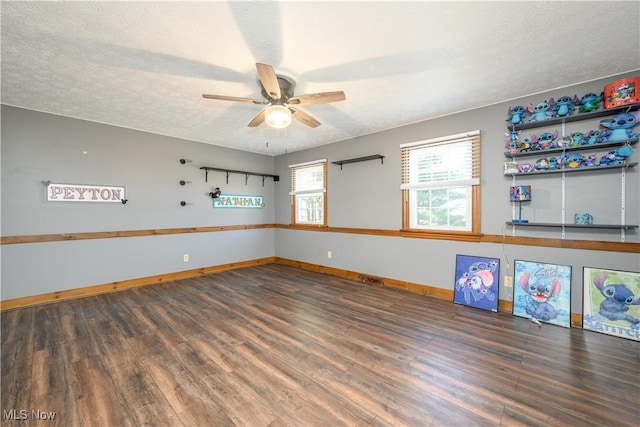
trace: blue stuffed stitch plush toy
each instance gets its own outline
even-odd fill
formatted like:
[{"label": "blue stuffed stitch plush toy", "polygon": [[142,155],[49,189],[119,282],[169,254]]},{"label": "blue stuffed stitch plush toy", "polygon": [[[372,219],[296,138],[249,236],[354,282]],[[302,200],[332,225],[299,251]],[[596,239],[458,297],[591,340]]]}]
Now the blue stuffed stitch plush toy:
[{"label": "blue stuffed stitch plush toy", "polygon": [[505,145],[506,151],[505,149],[505,154],[514,154],[518,153],[519,149],[519,136],[521,132],[513,130],[503,134],[509,139]]},{"label": "blue stuffed stitch plush toy", "polygon": [[602,138],[607,142],[617,142],[640,138],[640,134],[634,133],[632,128],[638,124],[638,118],[639,110],[633,113],[627,112],[618,113],[615,117],[601,120],[599,125],[607,129],[602,132]]},{"label": "blue stuffed stitch plush toy", "polygon": [[577,146],[584,145],[586,141],[585,142],[585,137],[584,133],[580,132],[575,132],[571,133],[571,140],[570,146],[574,147]]},{"label": "blue stuffed stitch plush toy", "polygon": [[602,156],[599,163],[601,165],[620,165],[624,164],[625,160],[633,153],[633,148],[627,144],[617,149],[610,152]]},{"label": "blue stuffed stitch plush toy", "polygon": [[586,167],[592,167],[597,166],[596,161],[596,155],[594,154],[589,154],[585,159],[583,165]]},{"label": "blue stuffed stitch plush toy", "polygon": [[585,134],[584,137],[584,142],[586,145],[590,145],[598,143],[604,142],[604,139],[602,137],[602,132],[598,130],[591,130]]},{"label": "blue stuffed stitch plush toy", "polygon": [[575,105],[579,105],[579,101],[576,95],[575,94],[573,98],[568,96],[563,96],[559,98],[554,103],[551,98],[552,109],[556,117],[562,117],[569,116],[576,110]]},{"label": "blue stuffed stitch plush toy", "polygon": [[545,100],[535,105],[531,104],[531,103],[527,105],[527,111],[532,114],[529,118],[529,122],[534,122],[552,119],[553,117],[553,112],[549,110],[552,108],[553,99],[550,99],[551,103]]},{"label": "blue stuffed stitch plush toy", "polygon": [[579,104],[580,104],[579,109],[580,112],[589,112],[598,110],[600,108],[600,104],[604,98],[604,92],[599,95],[592,92],[586,94],[580,99]]},{"label": "blue stuffed stitch plush toy", "polygon": [[525,115],[527,111],[524,106],[516,106],[514,107],[509,107],[508,112],[508,116],[506,120],[510,122],[512,125],[516,125],[520,124],[524,122]]},{"label": "blue stuffed stitch plush toy", "polygon": [[566,167],[572,169],[580,168],[583,166],[585,159],[581,154],[574,153],[574,154],[569,155],[565,163]]}]

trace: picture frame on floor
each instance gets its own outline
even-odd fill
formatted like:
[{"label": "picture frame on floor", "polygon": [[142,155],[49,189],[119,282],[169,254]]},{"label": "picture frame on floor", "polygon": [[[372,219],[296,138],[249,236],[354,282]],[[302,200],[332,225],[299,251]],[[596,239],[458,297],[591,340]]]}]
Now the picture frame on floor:
[{"label": "picture frame on floor", "polygon": [[496,258],[462,255],[458,254],[456,257],[456,262],[454,296],[454,303],[461,304],[490,311],[497,312],[498,306],[500,260]]},{"label": "picture frame on floor", "polygon": [[633,340],[640,341],[640,272],[636,272],[587,267],[583,267],[583,329],[616,336]]},{"label": "picture frame on floor", "polygon": [[513,315],[528,318],[537,323],[542,322],[569,328],[571,324],[571,282],[572,270],[571,266],[552,264],[532,261],[514,260]]}]

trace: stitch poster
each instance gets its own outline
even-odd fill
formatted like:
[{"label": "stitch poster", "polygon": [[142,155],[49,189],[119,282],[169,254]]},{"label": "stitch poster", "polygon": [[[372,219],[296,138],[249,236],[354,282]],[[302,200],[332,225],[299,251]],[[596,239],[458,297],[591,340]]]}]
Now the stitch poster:
[{"label": "stitch poster", "polygon": [[634,340],[640,342],[640,273],[583,267],[583,329],[591,330]]},{"label": "stitch poster", "polygon": [[491,311],[497,312],[498,304],[499,278],[499,259],[460,255],[456,255],[456,265],[454,299],[454,303],[457,303]]},{"label": "stitch poster", "polygon": [[567,266],[526,261],[515,260],[514,267],[515,271],[514,280],[513,311],[514,315],[531,319],[535,321],[549,323],[565,327],[570,327],[571,282],[571,266]]}]

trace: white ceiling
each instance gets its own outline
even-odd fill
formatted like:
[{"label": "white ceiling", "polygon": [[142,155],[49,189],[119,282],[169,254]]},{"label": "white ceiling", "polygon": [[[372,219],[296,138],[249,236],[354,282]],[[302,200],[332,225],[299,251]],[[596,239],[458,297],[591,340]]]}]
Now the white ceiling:
[{"label": "white ceiling", "polygon": [[[640,2],[533,2],[327,1],[59,2],[1,1],[1,81],[1,102],[5,104],[269,155],[277,155],[381,131],[414,122],[629,71],[640,69]],[[286,130],[246,127],[262,105],[203,99],[202,93],[261,98],[255,66],[260,61],[297,81],[296,94],[343,90],[346,101],[299,107],[323,123],[314,130],[296,121]]]}]

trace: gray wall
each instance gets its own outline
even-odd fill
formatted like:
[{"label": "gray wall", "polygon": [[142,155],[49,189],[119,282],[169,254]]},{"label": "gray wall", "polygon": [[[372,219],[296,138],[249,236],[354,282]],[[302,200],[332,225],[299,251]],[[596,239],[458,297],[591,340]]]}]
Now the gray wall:
[{"label": "gray wall", "polygon": [[[399,144],[479,129],[482,136],[482,232],[492,235],[513,234],[503,223],[513,217],[507,194],[512,179],[502,176],[507,107],[554,97],[600,91],[606,83],[624,76],[617,77],[532,96],[274,158],[162,136],[9,107],[2,105],[2,236],[271,223],[290,224],[288,165],[323,158],[333,161],[373,154],[385,155],[384,164],[375,161],[339,166],[329,164],[328,189],[328,221],[330,226],[398,230],[401,226]],[[517,246],[279,229],[254,230],[8,245],[2,245],[2,300],[270,256],[276,256],[443,288],[452,289],[456,254],[479,255],[501,258],[501,275],[513,275],[513,259],[560,263],[573,266],[572,312],[581,312],[582,266],[640,271],[640,254]],[[590,211],[599,222],[620,222],[620,187],[618,174],[580,173],[567,176],[569,222],[574,211]],[[42,180],[69,183],[127,185],[128,204],[45,203]],[[524,216],[535,221],[559,221],[560,174],[517,181],[533,185],[534,201],[524,208]],[[264,195],[265,209],[213,209],[206,194],[218,185],[227,193]],[[627,223],[640,223],[640,167],[627,171]],[[224,173],[212,172],[206,184],[200,165],[278,174],[282,180],[277,183],[252,176],[245,187],[244,175],[232,175],[227,185]],[[619,231],[599,231],[590,234],[569,232],[566,238],[620,241]],[[561,238],[559,230],[528,229],[516,229],[517,236]],[[567,126],[567,131],[597,129],[598,120]],[[638,231],[626,233],[626,241],[640,242]],[[511,291],[502,287],[500,298],[510,299]],[[179,158],[193,159],[193,163],[180,165]],[[179,179],[193,181],[189,186],[179,186]],[[181,261],[184,253],[190,254],[190,263]],[[638,161],[640,150],[638,145],[632,159]],[[194,204],[180,208],[181,199]],[[524,131],[523,137],[543,130]],[[329,249],[334,257],[327,259]]]},{"label": "gray wall", "polygon": [[[576,94],[580,97],[589,91],[600,92],[606,83],[639,73],[635,72],[568,88],[556,90],[452,115],[312,149],[276,157],[276,173],[287,177],[288,165],[326,157],[329,162],[375,154],[385,155],[384,164],[374,161],[337,166],[329,164],[328,179],[328,226],[398,230],[401,226],[400,159],[399,144],[480,129],[481,133],[481,227],[483,234],[513,235],[513,229],[504,225],[513,216],[508,194],[513,179],[503,176],[504,151],[507,111],[510,106],[537,102],[554,97]],[[312,232],[278,229],[276,233],[276,256],[448,289],[454,289],[455,254],[487,256],[501,258],[501,275],[513,275],[513,259],[519,259],[571,265],[573,269],[572,311],[581,313],[582,295],[582,266],[640,271],[640,254],[546,248],[493,244],[467,243],[407,238]],[[567,175],[567,221],[572,222],[574,212],[591,212],[599,223],[620,223],[621,173],[592,173],[580,172]],[[518,177],[518,184],[532,184],[533,202],[523,208],[523,217],[537,222],[561,222],[561,174],[544,176]],[[626,211],[627,223],[639,224],[640,220],[640,168],[636,167],[626,172]],[[276,223],[290,223],[288,187],[276,187]],[[569,239],[620,241],[620,231],[595,231],[587,233],[570,230],[565,237]],[[515,236],[561,238],[561,229],[516,228]],[[567,124],[566,132],[596,130],[600,119]],[[640,242],[640,236],[637,230],[626,232],[626,242]],[[500,299],[510,299],[511,291],[501,283]],[[549,130],[538,128],[524,131],[522,137]],[[640,146],[636,145],[632,161],[639,161]],[[561,125],[550,128],[562,132]],[[330,249],[333,258],[326,258]]]},{"label": "gray wall", "polygon": [[[16,108],[2,105],[2,236],[156,229],[274,223],[274,186],[283,185],[268,178],[263,188],[261,177],[250,177],[246,186],[244,175],[232,174],[227,185],[225,173],[210,171],[208,183],[199,167],[208,166],[273,174],[274,158],[266,156]],[[205,233],[6,245],[2,245],[2,300],[45,293],[270,256],[274,255],[274,231],[270,229]],[[122,185],[127,187],[128,204],[57,203],[45,202],[43,180],[65,183],[84,184]],[[217,185],[227,194],[264,195],[264,209],[214,209],[207,194]],[[180,164],[180,158],[191,159],[192,163]],[[183,200],[194,204],[182,207],[178,203]],[[185,186],[178,185],[180,180],[193,181]],[[183,254],[191,255],[188,263],[183,262]]]}]

